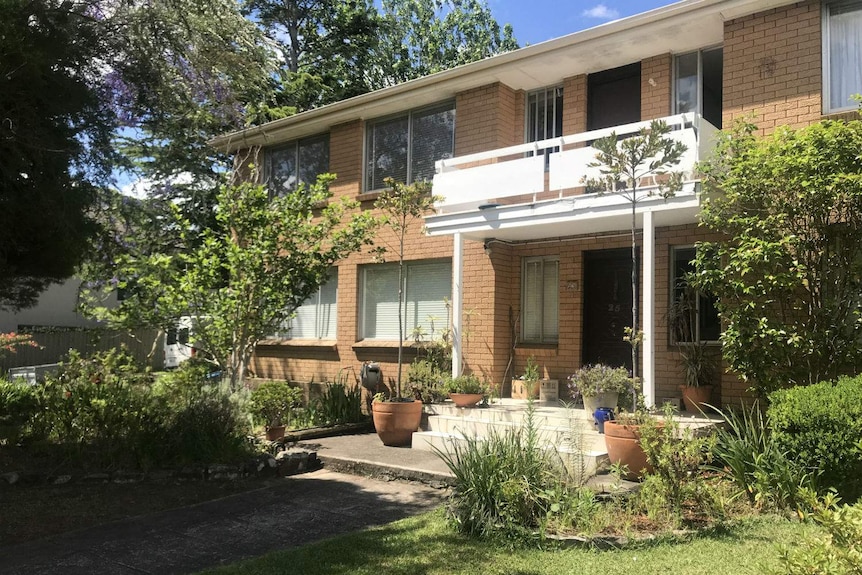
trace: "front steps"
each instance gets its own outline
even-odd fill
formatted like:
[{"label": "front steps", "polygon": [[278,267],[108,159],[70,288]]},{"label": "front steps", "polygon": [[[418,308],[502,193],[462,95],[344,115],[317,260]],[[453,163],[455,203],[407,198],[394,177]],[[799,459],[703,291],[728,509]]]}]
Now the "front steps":
[{"label": "front steps", "polygon": [[[463,442],[467,437],[483,438],[492,432],[503,433],[508,429],[523,426],[527,416],[528,401],[524,400],[502,399],[492,403],[489,407],[459,408],[450,403],[426,405],[424,409],[422,430],[413,434],[412,449],[431,451],[435,449],[446,452],[453,442]],[[557,404],[534,402],[534,420],[543,448],[555,450],[572,474],[592,476],[607,462],[607,454],[603,435],[598,434],[592,419],[582,408],[567,409]]]}]

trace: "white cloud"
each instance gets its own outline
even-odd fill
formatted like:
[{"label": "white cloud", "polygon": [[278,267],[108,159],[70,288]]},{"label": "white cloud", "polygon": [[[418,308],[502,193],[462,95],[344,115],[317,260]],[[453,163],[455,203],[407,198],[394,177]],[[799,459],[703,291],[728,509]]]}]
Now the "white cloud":
[{"label": "white cloud", "polygon": [[619,16],[618,10],[610,8],[603,4],[599,4],[582,12],[582,16],[584,17],[607,20],[617,19]]}]

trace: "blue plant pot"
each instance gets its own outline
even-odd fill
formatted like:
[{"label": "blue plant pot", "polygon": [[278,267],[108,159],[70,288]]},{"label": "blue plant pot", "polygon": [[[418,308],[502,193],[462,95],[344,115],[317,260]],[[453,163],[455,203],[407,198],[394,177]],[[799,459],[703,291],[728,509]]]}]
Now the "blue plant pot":
[{"label": "blue plant pot", "polygon": [[604,434],[604,425],[606,421],[610,421],[615,419],[614,412],[612,408],[606,407],[598,407],[593,414],[598,430],[599,434]]}]

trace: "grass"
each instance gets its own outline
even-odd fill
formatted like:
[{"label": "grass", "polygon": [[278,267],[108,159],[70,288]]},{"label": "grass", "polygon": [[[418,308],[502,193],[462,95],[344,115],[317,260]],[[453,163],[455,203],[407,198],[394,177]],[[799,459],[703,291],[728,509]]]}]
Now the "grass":
[{"label": "grass", "polygon": [[449,575],[482,573],[489,575],[557,575],[561,573],[624,573],[628,575],[670,573],[677,575],[731,572],[737,575],[760,574],[778,567],[779,544],[790,545],[815,528],[773,516],[765,516],[748,519],[728,529],[718,529],[700,534],[684,542],[663,541],[625,550],[601,551],[590,549],[530,550],[508,551],[496,545],[458,535],[446,523],[442,509],[427,514],[291,550],[275,552],[261,557],[206,572],[221,575],[325,574],[378,575]]}]

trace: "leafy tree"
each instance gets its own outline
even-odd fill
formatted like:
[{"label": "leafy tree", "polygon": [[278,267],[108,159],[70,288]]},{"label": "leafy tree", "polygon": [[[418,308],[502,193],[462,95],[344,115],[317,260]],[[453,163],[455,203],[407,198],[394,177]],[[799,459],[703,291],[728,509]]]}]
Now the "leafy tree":
[{"label": "leafy tree", "polygon": [[105,47],[98,23],[94,21],[85,3],[62,0],[6,0],[0,4],[0,307],[18,308],[33,305],[39,295],[49,284],[67,278],[85,255],[98,228],[93,216],[98,207],[99,186],[108,180],[113,157],[110,140],[113,125],[111,112],[101,96],[99,83],[90,81],[100,75],[98,59]]},{"label": "leafy tree", "polygon": [[[638,348],[642,334],[639,329],[638,258],[636,235],[636,212],[638,203],[644,199],[659,194],[666,198],[671,196],[681,189],[682,173],[669,171],[673,167],[678,165],[687,148],[684,144],[669,137],[672,128],[660,120],[653,120],[648,128],[642,128],[636,136],[619,139],[615,132],[594,142],[593,146],[597,151],[595,162],[590,163],[589,167],[598,167],[602,177],[599,181],[588,181],[586,186],[597,188],[600,193],[617,193],[631,204],[631,246],[632,268],[631,278],[632,308],[632,325],[626,336],[632,345],[632,377],[638,377]],[[657,186],[643,190],[642,180],[647,178],[653,179]]]},{"label": "leafy tree", "polygon": [[698,248],[696,285],[718,296],[718,308],[726,327],[722,336],[724,356],[732,369],[762,393],[788,385],[809,384],[841,375],[858,373],[862,367],[862,155],[862,120],[822,121],[798,130],[783,128],[766,137],[756,138],[752,123],[740,122],[720,139],[713,159],[702,166],[704,190],[709,194],[701,212],[702,225],[727,235],[727,240],[702,243]]},{"label": "leafy tree", "polygon": [[194,327],[196,346],[211,357],[229,375],[232,388],[239,388],[258,341],[271,334],[306,300],[317,291],[335,263],[371,243],[372,234],[376,221],[368,212],[353,213],[348,219],[347,212],[357,206],[351,201],[330,202],[318,209],[330,196],[327,185],[334,177],[320,176],[315,184],[308,187],[301,185],[284,195],[271,198],[264,186],[247,182],[223,187],[218,197],[217,226],[204,231],[200,247],[180,256],[182,272],[175,282],[176,307],[182,306],[196,321]]},{"label": "leafy tree", "polygon": [[519,48],[510,24],[501,27],[493,17],[485,0],[382,0],[382,21],[380,43],[374,82],[376,88],[393,85]]}]

